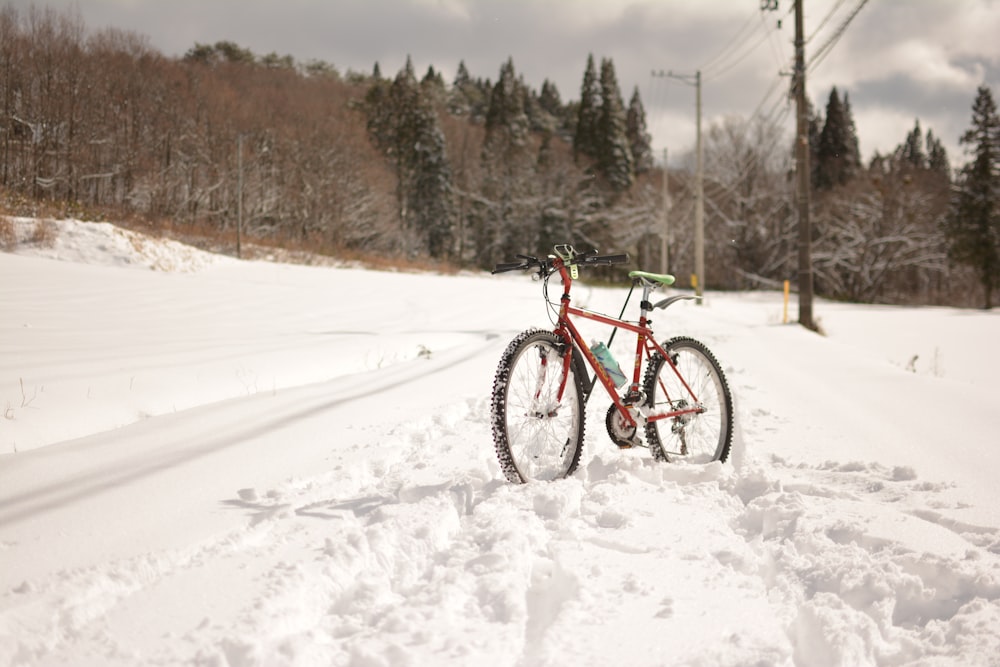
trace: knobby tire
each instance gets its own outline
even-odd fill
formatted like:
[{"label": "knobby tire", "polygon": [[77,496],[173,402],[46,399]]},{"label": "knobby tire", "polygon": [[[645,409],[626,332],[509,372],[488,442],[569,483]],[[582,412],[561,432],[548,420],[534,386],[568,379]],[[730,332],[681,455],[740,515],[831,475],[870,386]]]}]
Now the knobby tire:
[{"label": "knobby tire", "polygon": [[[502,471],[509,482],[520,483],[536,480],[548,481],[565,477],[573,473],[578,466],[584,440],[586,388],[588,383],[584,365],[578,353],[553,332],[532,328],[514,338],[503,353],[494,381],[491,408],[491,419],[495,448]],[[573,354],[561,400],[556,399],[562,382],[564,354]]]}]

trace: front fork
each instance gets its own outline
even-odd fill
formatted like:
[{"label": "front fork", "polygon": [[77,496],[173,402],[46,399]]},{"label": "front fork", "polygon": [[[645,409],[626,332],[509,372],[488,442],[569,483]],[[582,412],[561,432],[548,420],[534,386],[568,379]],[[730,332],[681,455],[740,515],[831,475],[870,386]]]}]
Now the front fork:
[{"label": "front fork", "polygon": [[[557,416],[565,390],[568,377],[569,363],[573,355],[564,353],[560,355],[561,369],[549,369],[551,358],[548,348],[540,345],[539,349],[541,370],[538,375],[533,400],[533,417],[540,419],[551,418]],[[539,403],[546,394],[545,389],[549,372],[559,372],[559,385],[554,403],[543,405]],[[572,350],[572,346],[567,349]]]}]

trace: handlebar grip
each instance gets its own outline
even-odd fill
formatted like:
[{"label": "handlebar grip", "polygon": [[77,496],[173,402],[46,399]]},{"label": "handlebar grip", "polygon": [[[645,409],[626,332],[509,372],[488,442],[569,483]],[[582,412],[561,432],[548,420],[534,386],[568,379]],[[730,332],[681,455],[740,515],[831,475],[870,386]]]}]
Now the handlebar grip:
[{"label": "handlebar grip", "polygon": [[493,274],[528,268],[527,262],[521,262],[497,264],[491,272]]}]

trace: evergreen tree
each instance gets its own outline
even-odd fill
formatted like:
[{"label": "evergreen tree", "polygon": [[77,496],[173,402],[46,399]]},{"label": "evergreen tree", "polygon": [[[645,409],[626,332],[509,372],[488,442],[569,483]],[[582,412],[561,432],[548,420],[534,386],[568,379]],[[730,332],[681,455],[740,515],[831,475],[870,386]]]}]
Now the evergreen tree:
[{"label": "evergreen tree", "polygon": [[489,92],[489,82],[484,82],[472,79],[464,62],[460,61],[448,100],[447,106],[450,113],[461,116],[469,116],[472,121],[478,123],[483,121],[488,104]]},{"label": "evergreen tree", "polygon": [[466,91],[472,86],[472,81],[466,66],[464,60],[459,63],[455,77],[453,81],[448,101],[448,111],[452,114],[458,116],[468,115],[470,106]]},{"label": "evergreen tree", "polygon": [[849,109],[841,101],[835,86],[831,91],[826,109],[826,119],[819,137],[817,152],[816,181],[815,185],[818,190],[824,190],[846,184],[857,172],[858,159],[855,145],[856,139],[852,137],[853,120],[849,116]]},{"label": "evergreen tree", "polygon": [[810,100],[807,102],[808,128],[809,159],[810,171],[810,181],[812,189],[816,190],[819,189],[819,146],[823,123],[823,117],[816,111]]},{"label": "evergreen tree", "polygon": [[897,147],[892,159],[895,165],[907,170],[913,171],[930,172],[939,176],[946,185],[950,180],[950,168],[946,150],[942,144],[935,136],[932,130],[928,129],[925,135],[921,135],[921,126],[918,118],[913,128],[907,135],[903,143]]},{"label": "evergreen tree", "polygon": [[552,115],[542,108],[539,94],[533,90],[527,85],[522,77],[519,77],[519,84],[524,93],[524,110],[529,122],[529,126],[531,131],[545,134],[553,132],[557,124],[557,120]]},{"label": "evergreen tree", "polygon": [[387,152],[393,141],[393,115],[389,99],[391,84],[382,77],[379,65],[376,61],[373,71],[372,83],[366,94],[365,101],[365,108],[367,119],[367,130],[372,143],[382,151]]},{"label": "evergreen tree", "polygon": [[501,67],[500,77],[492,91],[486,117],[486,127],[487,133],[485,150],[494,152],[497,148],[501,154],[524,146],[528,136],[529,124],[525,108],[526,92],[524,85],[516,76],[512,58]]},{"label": "evergreen tree", "polygon": [[420,83],[422,93],[436,104],[445,102],[447,95],[447,87],[441,74],[436,71],[433,66],[429,66],[427,71]]},{"label": "evergreen tree", "polygon": [[898,150],[900,160],[906,165],[915,169],[924,169],[927,165],[927,159],[923,147],[923,138],[920,126],[919,119],[916,119],[914,128],[908,134],[905,141]]},{"label": "evergreen tree", "polygon": [[564,110],[557,87],[547,79],[543,83],[541,91],[537,96],[533,94],[529,95],[529,115],[532,119],[532,128],[548,136],[560,130],[564,124]]},{"label": "evergreen tree", "polygon": [[563,112],[563,107],[559,92],[555,84],[547,79],[543,81],[539,98],[539,104],[542,109],[550,114],[554,117],[559,118]]},{"label": "evergreen tree", "polygon": [[512,60],[508,60],[501,68],[499,79],[492,90],[485,120],[485,135],[482,151],[483,184],[475,219],[477,254],[480,265],[487,267],[534,245],[531,213],[526,206],[534,177],[532,156],[529,147],[529,121],[525,108],[527,93],[523,83],[517,78]]},{"label": "evergreen tree", "polygon": [[647,130],[646,118],[638,87],[636,86],[630,101],[627,114],[627,135],[634,162],[636,174],[645,173],[651,169],[654,162],[651,144],[652,139]]},{"label": "evergreen tree", "polygon": [[393,144],[389,148],[390,154],[404,164],[408,150],[415,142],[413,113],[420,105],[420,93],[411,59],[408,57],[404,66],[393,80],[389,89],[388,112],[391,118],[389,135]]},{"label": "evergreen tree", "polygon": [[601,102],[597,128],[598,164],[602,173],[615,191],[622,191],[628,189],[634,181],[634,163],[627,133],[627,119],[612,60],[603,58],[600,77]]},{"label": "evergreen tree", "polygon": [[[422,250],[434,257],[446,256],[450,251],[453,220],[452,177],[446,154],[444,136],[440,128],[432,99],[416,81],[410,58],[390,85],[380,78],[374,81],[366,97],[369,133],[373,142],[394,165],[397,178],[397,198],[399,217],[408,251]],[[420,248],[412,247],[409,239],[415,239]]]},{"label": "evergreen tree", "polygon": [[981,85],[973,106],[972,125],[959,141],[971,150],[973,159],[961,169],[945,229],[949,244],[949,256],[952,260],[973,267],[984,290],[984,308],[992,308],[992,297],[1000,279],[1000,179],[1000,119],[990,88]]},{"label": "evergreen tree", "polygon": [[445,138],[438,124],[437,117],[429,101],[424,101],[414,117],[416,141],[412,149],[409,167],[412,177],[412,188],[408,195],[410,212],[415,227],[429,255],[436,258],[448,256],[452,250],[454,213],[452,172],[446,156]]},{"label": "evergreen tree", "polygon": [[598,84],[597,72],[592,54],[589,54],[582,84],[579,105],[577,111],[577,119],[576,128],[573,140],[573,150],[576,160],[581,156],[597,158],[599,154],[598,139],[598,129],[601,101],[601,91]]},{"label": "evergreen tree", "polygon": [[946,150],[940,140],[935,137],[932,130],[928,129],[926,136],[926,143],[928,158],[928,168],[938,174],[950,179],[950,166]]},{"label": "evergreen tree", "polygon": [[857,173],[860,169],[862,165],[858,135],[847,91],[845,92],[843,101],[844,113],[847,124],[847,139],[846,143],[848,150],[848,161],[851,167],[853,173]]}]

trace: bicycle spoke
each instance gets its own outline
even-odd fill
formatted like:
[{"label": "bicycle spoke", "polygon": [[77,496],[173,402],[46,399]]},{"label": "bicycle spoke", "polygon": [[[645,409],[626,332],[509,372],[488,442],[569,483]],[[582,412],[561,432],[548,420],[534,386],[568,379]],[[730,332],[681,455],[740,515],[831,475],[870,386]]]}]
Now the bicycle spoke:
[{"label": "bicycle spoke", "polygon": [[[717,362],[704,345],[690,338],[678,338],[671,341],[664,347],[669,359],[657,354],[650,361],[644,385],[647,393],[647,409],[651,419],[646,426],[647,443],[656,459],[682,458],[689,461],[703,463],[715,460],[725,460],[729,453],[732,431],[732,406],[728,386]],[[663,417],[672,413],[680,413],[673,416]]]}]

